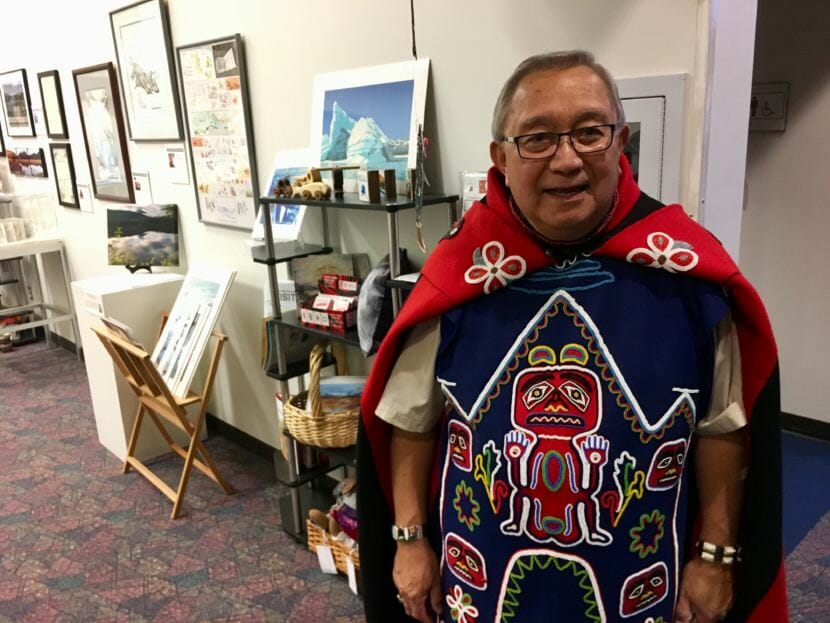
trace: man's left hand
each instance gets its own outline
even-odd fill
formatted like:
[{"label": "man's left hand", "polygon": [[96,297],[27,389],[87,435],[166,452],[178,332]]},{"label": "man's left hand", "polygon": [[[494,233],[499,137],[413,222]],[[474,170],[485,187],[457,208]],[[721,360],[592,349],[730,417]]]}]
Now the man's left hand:
[{"label": "man's left hand", "polygon": [[707,562],[699,559],[695,559],[687,563],[683,572],[679,596],[675,612],[675,623],[712,623],[722,620],[726,615],[731,607],[733,599],[733,567]]}]

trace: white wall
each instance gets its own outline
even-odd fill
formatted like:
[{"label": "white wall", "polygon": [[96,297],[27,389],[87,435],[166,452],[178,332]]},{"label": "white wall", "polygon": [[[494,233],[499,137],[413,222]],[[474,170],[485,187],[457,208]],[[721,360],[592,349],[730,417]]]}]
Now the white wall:
[{"label": "white wall", "polygon": [[740,258],[743,270],[759,290],[768,308],[780,350],[783,411],[830,422],[825,393],[827,386],[826,360],[830,349],[830,330],[827,320],[830,303],[830,245],[827,238],[830,227],[830,187],[827,182],[830,159],[830,66],[827,62],[830,37],[830,14],[825,3],[805,0],[783,4],[770,0],[759,0],[755,60],[753,82],[790,82],[790,96],[786,131],[782,133],[750,133],[747,178],[747,197]]},{"label": "white wall", "polygon": [[[513,67],[528,54],[554,49],[588,48],[618,77],[683,73],[690,74],[682,189],[688,207],[697,205],[708,5],[707,0],[631,0],[627,2],[573,2],[569,0],[416,1],[418,55],[432,59],[427,131],[430,138],[430,175],[434,191],[456,192],[460,170],[487,168],[490,113],[499,88]],[[275,150],[307,146],[312,83],[316,73],[404,60],[410,57],[409,1],[363,0],[358,2],[247,0],[168,0],[173,44],[182,45],[239,32],[245,38],[259,178],[266,181]],[[261,292],[265,270],[249,260],[244,245],[244,233],[198,223],[192,187],[166,185],[161,171],[160,146],[129,143],[133,169],[150,171],[154,200],[179,204],[184,258],[188,263],[203,260],[235,267],[239,271],[220,324],[229,337],[210,410],[221,419],[274,446],[277,442],[273,401],[274,384],[258,369]],[[115,60],[107,12],[125,4],[127,0],[44,1],[32,6],[5,9],[2,70],[27,67],[33,99],[39,100],[35,74],[52,68],[60,71],[78,181],[84,184],[89,178],[71,74],[72,69]],[[66,242],[74,279],[115,271],[106,267],[105,205],[96,202],[94,215],[58,208],[58,220]],[[374,262],[383,254],[386,241],[384,217],[353,211],[334,219],[333,230],[347,250],[367,250]],[[432,247],[448,228],[444,209],[425,215],[425,235]],[[412,213],[401,216],[402,242],[418,261]],[[312,213],[305,239],[318,241],[319,231]],[[29,183],[52,189],[53,179]],[[47,144],[44,138],[23,142]]]}]

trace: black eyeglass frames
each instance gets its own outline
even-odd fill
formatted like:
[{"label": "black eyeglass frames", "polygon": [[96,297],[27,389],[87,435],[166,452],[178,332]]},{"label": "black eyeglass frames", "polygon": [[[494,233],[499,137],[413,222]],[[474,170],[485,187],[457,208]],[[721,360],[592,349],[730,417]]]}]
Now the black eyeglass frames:
[{"label": "black eyeglass frames", "polygon": [[524,159],[547,159],[554,156],[563,137],[569,137],[573,149],[580,154],[591,154],[605,151],[611,146],[615,132],[620,124],[602,124],[577,128],[567,132],[541,132],[515,136],[505,136],[502,140],[516,145],[519,156]]}]

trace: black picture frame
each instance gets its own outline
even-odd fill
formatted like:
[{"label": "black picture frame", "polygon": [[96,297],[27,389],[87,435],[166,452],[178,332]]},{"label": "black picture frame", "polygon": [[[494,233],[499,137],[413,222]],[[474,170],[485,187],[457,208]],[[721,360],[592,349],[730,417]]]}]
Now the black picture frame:
[{"label": "black picture frame", "polygon": [[[28,85],[26,69],[22,68],[0,73],[0,101],[2,105],[3,118],[5,123],[6,131],[9,137],[36,137],[36,132],[32,110],[30,93]],[[16,104],[25,108],[17,117],[23,116],[27,124],[27,128],[20,132],[12,132],[9,113],[9,105],[12,98],[17,98],[16,94],[8,93],[6,88],[14,75],[19,79],[16,81],[22,85],[20,94],[23,96],[23,101]],[[4,79],[5,75],[10,78]]]},{"label": "black picture frame", "polygon": [[2,125],[1,123],[0,126],[0,157],[6,157],[6,151],[3,134]]},{"label": "black picture frame", "polygon": [[[58,203],[62,206],[71,208],[80,209],[80,204],[77,186],[75,170],[71,147],[70,143],[50,143],[49,147],[53,165],[53,174],[55,181],[58,199]],[[63,152],[66,159],[66,163],[68,176],[69,191],[71,191],[72,200],[65,200],[65,196],[62,190],[68,190],[62,187],[62,183],[68,183],[62,175],[63,171],[59,165],[59,161],[56,156],[56,152]]]},{"label": "black picture frame", "polygon": [[[134,203],[134,193],[129,155],[121,110],[121,103],[113,62],[105,63],[73,70],[73,77],[88,163],[90,171],[94,197],[101,200],[125,203]],[[111,181],[102,176],[101,162],[114,165],[119,174],[118,179]],[[101,130],[114,134],[113,139],[109,144],[95,138],[101,138]],[[116,158],[114,163],[112,158],[120,155],[120,161]],[[102,97],[102,90],[104,101],[94,99]]]},{"label": "black picture frame", "polygon": [[[56,69],[37,74],[47,135],[51,139],[65,139],[69,138],[59,73]],[[50,114],[50,107],[48,103],[53,93],[55,98],[53,114]],[[53,90],[50,90],[50,83]]]},{"label": "black picture frame", "polygon": [[[122,94],[129,138],[136,142],[159,142],[180,141],[183,137],[183,129],[167,7],[164,0],[141,0],[109,12],[110,23],[117,63],[117,73]],[[144,112],[139,116],[137,109],[145,106]],[[161,59],[159,50],[164,53]]]},{"label": "black picture frame", "polygon": [[[179,89],[181,93],[187,145],[190,152],[190,163],[199,219],[203,223],[248,231],[252,229],[257,215],[259,190],[246,65],[244,43],[239,33],[233,35],[176,47],[178,66]],[[235,156],[246,155],[247,165],[236,170],[247,170],[248,179],[245,184],[234,184],[235,180],[203,179],[202,173],[210,170],[210,161],[204,154],[211,151],[211,147],[205,143],[212,140],[211,133],[201,133],[198,127],[194,130],[190,97],[195,94],[189,92],[188,87],[189,80],[185,79],[186,68],[191,67],[186,55],[200,49],[208,52],[213,64],[214,80],[223,82],[239,80],[239,105],[244,125],[244,132],[232,136],[245,139],[244,152],[240,151]],[[238,202],[232,209],[216,208],[217,200]],[[202,193],[199,188],[219,189],[214,192]],[[206,111],[200,110],[195,112],[203,120]],[[243,203],[239,203],[240,194],[244,199]],[[219,69],[215,66],[227,64]]]}]

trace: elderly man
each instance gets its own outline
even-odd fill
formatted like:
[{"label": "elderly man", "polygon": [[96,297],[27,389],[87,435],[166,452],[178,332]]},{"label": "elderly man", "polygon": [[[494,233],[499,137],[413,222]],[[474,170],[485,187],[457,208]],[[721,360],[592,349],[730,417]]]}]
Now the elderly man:
[{"label": "elderly man", "polygon": [[690,220],[679,206],[663,206],[638,190],[623,152],[629,133],[615,84],[606,70],[584,51],[536,55],[520,64],[503,88],[494,112],[488,193],[439,244],[378,354],[364,397],[358,471],[362,563],[368,621],[400,620],[473,622],[612,621],[785,621],[786,611],[780,545],[780,484],[777,429],[778,396],[775,346],[761,302],[713,236]]}]

